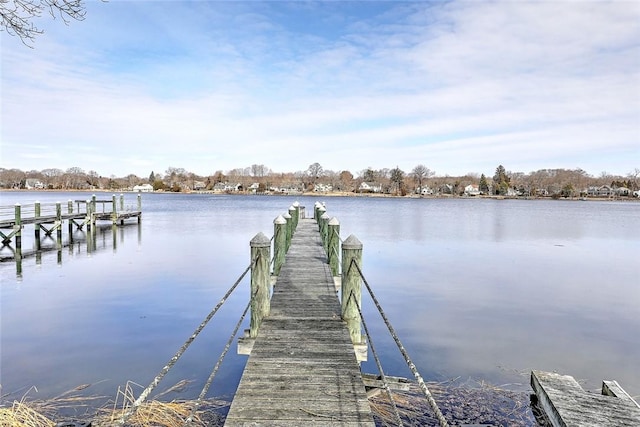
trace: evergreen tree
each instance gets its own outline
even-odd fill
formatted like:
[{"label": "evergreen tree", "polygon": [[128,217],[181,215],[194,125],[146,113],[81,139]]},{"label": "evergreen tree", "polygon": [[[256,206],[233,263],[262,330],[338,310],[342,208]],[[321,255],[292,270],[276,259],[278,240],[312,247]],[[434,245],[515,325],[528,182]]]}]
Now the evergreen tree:
[{"label": "evergreen tree", "polygon": [[155,182],[155,175],[153,171],[152,170],[148,179],[148,181],[151,185],[152,184]]},{"label": "evergreen tree", "polygon": [[479,191],[484,194],[488,194],[489,190],[489,186],[485,175],[483,173],[480,178],[479,185]]},{"label": "evergreen tree", "polygon": [[508,191],[510,180],[503,165],[499,165],[496,169],[496,171],[493,177],[494,186],[494,190],[495,194],[505,195]]}]

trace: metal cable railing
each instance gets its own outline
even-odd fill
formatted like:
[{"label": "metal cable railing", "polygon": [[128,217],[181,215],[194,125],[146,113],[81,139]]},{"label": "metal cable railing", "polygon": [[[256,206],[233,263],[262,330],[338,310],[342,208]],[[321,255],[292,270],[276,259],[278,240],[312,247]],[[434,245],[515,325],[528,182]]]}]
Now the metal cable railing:
[{"label": "metal cable railing", "polygon": [[448,427],[448,423],[438,406],[422,377],[401,342],[397,334],[389,321],[380,304],[363,274],[359,266],[354,259],[349,267],[355,266],[367,289],[373,301],[389,331],[404,359],[416,379],[421,390],[425,396],[430,406],[437,418],[441,427]]},{"label": "metal cable railing", "polygon": [[208,391],[212,382],[216,375],[218,370],[230,347],[239,329],[242,324],[247,313],[251,305],[251,300],[250,299],[228,340],[223,351],[217,361],[199,396],[185,421],[184,426],[186,426],[192,422],[194,416],[202,402]]},{"label": "metal cable railing", "polygon": [[349,296],[349,300],[354,302],[358,310],[367,338],[369,344],[380,375],[383,386],[393,410],[396,420],[398,426],[402,426],[403,424],[402,420],[398,411],[397,406],[391,392],[378,355],[375,348],[361,309],[360,305],[354,295],[353,290]]},{"label": "metal cable railing", "polygon": [[149,385],[133,403],[130,408],[126,411],[118,421],[118,424],[124,425],[129,418],[136,412],[138,408],[147,398],[163,378],[175,364],[220,308],[226,301],[252,267],[260,258],[258,255],[244,271],[215,307],[206,317],[196,329],[193,334],[189,337],[176,353],[162,369]]}]

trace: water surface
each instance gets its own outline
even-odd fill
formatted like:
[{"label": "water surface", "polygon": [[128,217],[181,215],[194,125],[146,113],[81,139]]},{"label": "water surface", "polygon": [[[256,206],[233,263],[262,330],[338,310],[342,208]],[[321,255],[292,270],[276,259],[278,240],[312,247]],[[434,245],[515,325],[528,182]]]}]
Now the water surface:
[{"label": "water surface", "polygon": [[[39,397],[51,397],[81,384],[94,383],[94,393],[111,395],[129,379],[146,387],[249,264],[249,241],[257,232],[273,235],[273,219],[297,200],[310,211],[315,200],[326,201],[327,213],[340,219],[342,239],[354,233],[364,244],[364,273],[417,366],[426,380],[471,379],[528,391],[528,373],[533,368],[575,375],[587,389],[598,390],[602,379],[617,379],[631,395],[640,395],[640,309],[640,274],[637,260],[640,249],[640,204],[627,202],[541,201],[532,200],[329,198],[161,194],[143,194],[143,223],[112,230],[108,224],[97,231],[95,250],[87,250],[86,236],[79,232],[75,245],[24,259],[20,278],[13,262],[0,263],[1,331],[0,381],[3,393],[18,393],[35,384]],[[165,388],[183,378],[194,381],[180,397],[196,397],[208,376],[248,298],[248,283],[246,279],[164,381]],[[412,377],[368,299],[364,298],[365,317],[388,374]],[[231,396],[237,386],[246,358],[231,351],[209,394]],[[91,194],[65,193],[5,192],[0,195],[2,205],[88,198]],[[32,227],[25,229],[25,251],[32,249]],[[372,357],[362,370],[376,372]]]}]

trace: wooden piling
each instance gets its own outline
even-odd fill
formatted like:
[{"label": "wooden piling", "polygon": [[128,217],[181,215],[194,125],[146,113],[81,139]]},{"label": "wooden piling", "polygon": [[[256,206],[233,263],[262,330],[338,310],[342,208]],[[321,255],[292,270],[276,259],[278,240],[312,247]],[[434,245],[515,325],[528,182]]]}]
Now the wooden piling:
[{"label": "wooden piling", "polygon": [[292,205],[294,208],[296,212],[292,217],[294,220],[294,229],[298,229],[297,228],[300,218],[301,212],[301,208],[299,202],[297,201],[295,201]]},{"label": "wooden piling", "polygon": [[35,209],[34,213],[35,217],[34,227],[35,241],[37,251],[41,250],[41,243],[40,239],[41,231],[41,225],[40,221],[41,213],[41,204],[38,200],[35,203]]},{"label": "wooden piling", "polygon": [[292,220],[291,225],[291,235],[293,235],[295,231],[297,223],[298,222],[294,219],[296,216],[297,211],[296,210],[294,206],[293,205],[288,208],[288,212],[287,212],[291,217]]},{"label": "wooden piling", "polygon": [[280,273],[280,269],[284,263],[287,246],[287,242],[288,226],[291,222],[291,220],[287,221],[281,214],[274,221],[274,261],[273,274],[277,277]]},{"label": "wooden piling", "polygon": [[361,303],[361,290],[362,280],[359,271],[352,263],[362,266],[362,251],[363,245],[354,235],[350,235],[342,244],[342,296],[341,301],[342,315],[342,319],[346,322],[353,344],[362,344],[361,329],[361,320],[358,308]]},{"label": "wooden piling", "polygon": [[270,239],[260,232],[250,241],[251,253],[251,310],[250,333],[250,338],[256,337],[263,318],[269,314],[270,307],[270,303],[269,299],[270,295],[269,287],[270,283],[270,273],[269,269],[270,259]]},{"label": "wooden piling", "polygon": [[15,236],[16,250],[21,250],[21,233],[22,228],[21,205],[17,202],[14,209],[15,219],[14,230]]},{"label": "wooden piling", "polygon": [[334,217],[329,221],[327,226],[328,230],[328,246],[327,253],[330,266],[332,273],[334,277],[340,275],[339,266],[339,260],[340,240],[339,236],[340,230],[340,224],[337,218]]},{"label": "wooden piling", "polygon": [[326,213],[323,213],[320,219],[321,223],[320,232],[322,238],[323,246],[328,255],[328,223],[330,219],[329,215],[325,212]]},{"label": "wooden piling", "polygon": [[59,251],[62,247],[62,213],[61,202],[56,202],[56,218],[55,222],[56,234],[56,243]]},{"label": "wooden piling", "polygon": [[294,226],[293,219],[288,213],[284,213],[286,214],[282,215],[286,222],[286,239],[285,254],[289,250],[291,243],[293,232]]},{"label": "wooden piling", "polygon": [[111,213],[112,225],[117,225],[117,211],[116,196],[114,193],[112,196],[112,211]]}]

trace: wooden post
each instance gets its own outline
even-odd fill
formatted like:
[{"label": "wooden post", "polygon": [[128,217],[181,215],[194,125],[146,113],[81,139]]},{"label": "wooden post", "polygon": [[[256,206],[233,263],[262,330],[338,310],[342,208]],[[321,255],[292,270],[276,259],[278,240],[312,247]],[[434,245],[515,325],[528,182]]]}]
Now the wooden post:
[{"label": "wooden post", "polygon": [[357,268],[352,263],[361,266],[362,260],[362,251],[363,245],[354,235],[350,235],[342,244],[342,296],[341,301],[342,315],[342,319],[346,322],[353,344],[361,344],[361,321],[359,312],[356,303],[361,306],[361,286],[362,282],[360,274]]},{"label": "wooden post", "polygon": [[320,219],[322,215],[322,214],[326,212],[326,208],[324,206],[320,205],[319,205],[316,210],[315,220],[316,219],[319,225],[320,223]]},{"label": "wooden post", "polygon": [[328,252],[328,223],[330,219],[329,215],[325,212],[321,216],[320,220],[321,224],[320,229],[323,245],[325,252]]},{"label": "wooden post", "polygon": [[[91,222],[92,228],[95,228],[96,217],[97,207],[96,200],[96,196],[95,193],[92,197],[92,199],[91,203],[92,207],[91,211],[92,213],[91,218]],[[104,208],[104,203],[103,206]]]},{"label": "wooden post", "polygon": [[17,202],[14,209],[15,219],[14,229],[16,248],[16,252],[19,250],[21,254],[21,233],[22,228],[21,209],[21,205]]},{"label": "wooden post", "polygon": [[138,192],[137,198],[138,220],[139,225],[141,221],[142,203],[141,198],[141,194],[139,193]]},{"label": "wooden post", "polygon": [[291,220],[287,221],[281,214],[274,221],[274,262],[273,275],[278,276],[281,268],[284,263],[287,248],[288,226]]},{"label": "wooden post", "polygon": [[124,194],[121,193],[120,196],[120,210],[121,212],[125,210],[124,203]]},{"label": "wooden post", "polygon": [[270,278],[269,264],[270,262],[270,239],[260,232],[250,241],[251,253],[251,308],[250,337],[253,338],[257,337],[258,331],[263,318],[269,314],[270,308],[269,292]]},{"label": "wooden post", "polygon": [[296,229],[298,226],[295,219],[296,217],[296,208],[292,205],[290,206],[289,207],[289,216],[291,216],[291,234],[292,236],[294,232],[295,234]]},{"label": "wooden post", "polygon": [[34,229],[36,249],[37,251],[41,250],[41,243],[40,239],[41,231],[41,227],[39,219],[41,216],[41,204],[38,200],[35,203],[35,218]]},{"label": "wooden post", "polygon": [[293,233],[294,226],[293,219],[288,213],[285,213],[285,214],[281,216],[285,219],[286,223],[286,239],[285,254],[289,250]]},{"label": "wooden post", "polygon": [[55,222],[56,230],[56,237],[57,247],[59,251],[62,247],[62,213],[61,202],[56,202],[56,218]]},{"label": "wooden post", "polygon": [[339,260],[340,240],[339,236],[340,228],[340,224],[338,220],[334,216],[328,223],[328,250],[327,250],[329,262],[333,277],[339,275]]},{"label": "wooden post", "polygon": [[[70,217],[68,221],[69,242],[73,244],[73,230],[74,220]],[[73,214],[73,202],[72,200],[68,200],[67,207],[68,213],[69,215]]]},{"label": "wooden post", "polygon": [[321,204],[319,202],[315,202],[314,204],[314,208],[313,219],[316,219],[316,221],[319,217],[318,212],[319,207],[320,209]]},{"label": "wooden post", "polygon": [[300,205],[298,201],[295,201],[292,206],[293,206],[296,212],[294,216],[293,214],[292,217],[294,220],[294,226],[297,230],[297,226],[300,218]]},{"label": "wooden post", "polygon": [[88,199],[86,202],[86,215],[85,222],[87,226],[87,231],[90,231],[92,227],[92,205],[91,200]]},{"label": "wooden post", "polygon": [[112,219],[112,225],[117,225],[117,211],[116,196],[114,193],[112,196],[112,211],[111,215]]}]

